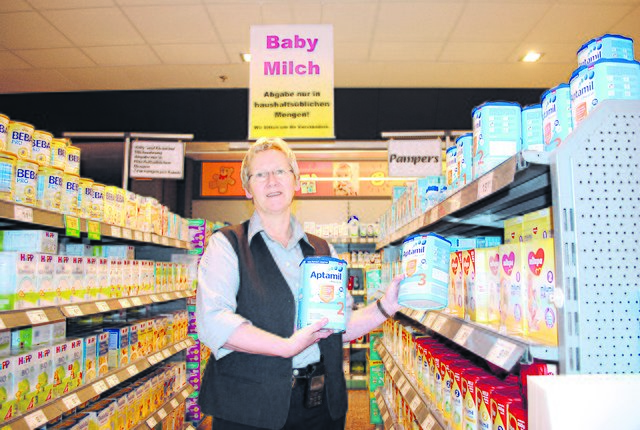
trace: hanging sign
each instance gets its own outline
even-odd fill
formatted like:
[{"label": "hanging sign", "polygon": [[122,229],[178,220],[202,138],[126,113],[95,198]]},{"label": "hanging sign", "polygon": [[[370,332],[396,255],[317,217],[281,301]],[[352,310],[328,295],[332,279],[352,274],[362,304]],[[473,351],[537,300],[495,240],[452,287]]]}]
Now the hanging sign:
[{"label": "hanging sign", "polygon": [[433,139],[431,140],[390,140],[388,147],[388,169],[390,177],[414,177],[435,176],[442,175],[442,163],[441,144],[440,140]]},{"label": "hanging sign", "polygon": [[249,139],[257,139],[261,137],[301,138],[334,138],[334,100],[333,29],[331,25],[269,25],[269,26],[251,26],[251,48],[249,114]]},{"label": "hanging sign", "polygon": [[136,178],[183,179],[184,171],[184,142],[144,141],[137,140],[132,142],[131,151],[130,177]]}]

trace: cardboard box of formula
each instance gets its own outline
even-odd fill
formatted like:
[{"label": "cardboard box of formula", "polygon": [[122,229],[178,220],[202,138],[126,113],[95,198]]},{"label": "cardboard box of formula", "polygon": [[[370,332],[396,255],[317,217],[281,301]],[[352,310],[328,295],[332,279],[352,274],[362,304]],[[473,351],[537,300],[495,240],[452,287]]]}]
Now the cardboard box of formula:
[{"label": "cardboard box of formula", "polygon": [[3,400],[0,404],[0,421],[4,421],[12,418],[18,414],[16,402],[14,383],[15,371],[15,363],[16,357],[6,356],[0,357],[0,395]]}]

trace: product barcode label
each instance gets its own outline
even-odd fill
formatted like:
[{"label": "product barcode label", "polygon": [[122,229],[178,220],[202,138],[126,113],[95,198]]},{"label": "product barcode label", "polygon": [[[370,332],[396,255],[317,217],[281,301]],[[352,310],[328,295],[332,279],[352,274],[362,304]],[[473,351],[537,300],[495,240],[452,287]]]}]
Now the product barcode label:
[{"label": "product barcode label", "polygon": [[436,422],[435,417],[434,419],[433,415],[429,414],[422,423],[421,426],[423,430],[432,430]]},{"label": "product barcode label", "polygon": [[146,422],[149,427],[153,428],[157,425],[157,421],[152,417],[148,419],[147,420]]},{"label": "product barcode label", "polygon": [[516,344],[508,342],[502,339],[497,339],[495,343],[491,348],[487,355],[486,359],[490,362],[495,364],[501,367],[504,366],[507,361],[516,348]]},{"label": "product barcode label", "polygon": [[98,395],[108,390],[108,388],[105,382],[103,381],[98,381],[92,385],[93,388]]},{"label": "product barcode label", "polygon": [[492,193],[493,172],[491,172],[485,175],[484,175],[478,179],[477,188],[477,201],[487,196]]},{"label": "product barcode label", "polygon": [[461,325],[456,334],[453,338],[453,341],[458,344],[465,347],[465,343],[469,337],[470,337],[474,330],[474,328],[470,326],[465,325]]},{"label": "product barcode label", "polygon": [[33,209],[29,207],[19,206],[21,205],[14,205],[14,218],[18,221],[32,223],[33,221]]},{"label": "product barcode label", "polygon": [[73,305],[71,306],[66,306],[65,308],[67,315],[74,317],[82,316],[83,314],[82,310],[77,305]]},{"label": "product barcode label", "polygon": [[129,240],[132,240],[132,232],[130,229],[122,228],[122,238]]},{"label": "product barcode label", "polygon": [[132,365],[128,367],[127,370],[130,376],[135,376],[138,372],[138,370],[136,366],[134,365]]},{"label": "product barcode label", "polygon": [[179,405],[179,403],[176,399],[172,399],[170,402],[170,406],[171,405],[173,409],[177,409]]},{"label": "product barcode label", "polygon": [[39,410],[25,417],[25,421],[28,427],[33,430],[44,425],[49,421],[42,410]]},{"label": "product barcode label", "polygon": [[166,418],[167,414],[167,413],[164,408],[160,408],[157,413],[161,420],[164,420]]},{"label": "product barcode label", "polygon": [[76,393],[75,393],[63,398],[62,401],[68,411],[76,407],[81,403],[80,399]]},{"label": "product barcode label", "polygon": [[106,312],[110,311],[110,307],[109,306],[106,302],[101,301],[99,302],[95,302],[96,306],[100,312]]},{"label": "product barcode label", "polygon": [[47,316],[44,311],[45,310],[34,310],[30,311],[27,311],[26,314],[27,318],[29,319],[32,324],[40,324],[49,322],[49,320]]},{"label": "product barcode label", "polygon": [[119,384],[120,382],[116,374],[106,377],[105,379],[109,387],[113,387]]}]

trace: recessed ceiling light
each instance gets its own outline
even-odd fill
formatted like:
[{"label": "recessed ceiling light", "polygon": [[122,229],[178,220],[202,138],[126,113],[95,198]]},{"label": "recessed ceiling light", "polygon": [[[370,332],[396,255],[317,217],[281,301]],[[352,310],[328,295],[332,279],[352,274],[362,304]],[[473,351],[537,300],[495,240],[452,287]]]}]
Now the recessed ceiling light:
[{"label": "recessed ceiling light", "polygon": [[539,60],[541,58],[542,54],[538,52],[532,51],[530,51],[523,57],[521,61],[524,62],[535,62]]},{"label": "recessed ceiling light", "polygon": [[248,62],[247,63],[251,61],[251,54],[249,53],[240,53],[241,60],[244,62]]}]

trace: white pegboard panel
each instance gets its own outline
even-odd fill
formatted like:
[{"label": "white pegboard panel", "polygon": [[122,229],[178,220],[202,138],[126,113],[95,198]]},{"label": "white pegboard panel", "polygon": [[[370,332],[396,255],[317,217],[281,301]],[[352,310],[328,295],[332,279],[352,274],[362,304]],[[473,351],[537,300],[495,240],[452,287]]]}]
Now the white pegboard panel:
[{"label": "white pegboard panel", "polygon": [[576,129],[556,151],[551,154],[551,169],[557,274],[566,303],[559,313],[560,371],[565,374],[582,373],[640,373],[640,140],[640,101],[604,101]]}]

